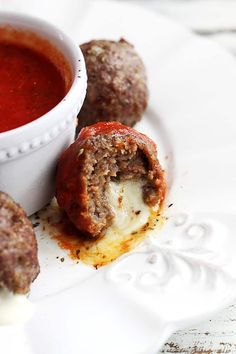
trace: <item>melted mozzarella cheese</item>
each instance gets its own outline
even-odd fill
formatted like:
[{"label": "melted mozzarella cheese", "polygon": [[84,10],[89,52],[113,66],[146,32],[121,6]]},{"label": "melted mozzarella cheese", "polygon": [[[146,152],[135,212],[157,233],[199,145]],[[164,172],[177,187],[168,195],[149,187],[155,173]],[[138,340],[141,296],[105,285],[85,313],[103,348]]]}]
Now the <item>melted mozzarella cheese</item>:
[{"label": "melted mozzarella cheese", "polygon": [[[132,250],[137,246],[147,237],[152,233],[156,233],[163,223],[158,204],[152,208],[143,202],[143,185],[142,181],[120,181],[114,182],[110,182],[106,193],[107,203],[112,209],[114,216],[112,223],[108,228],[102,237],[96,238],[80,238],[76,232],[71,234],[60,232],[58,238],[58,228],[54,225],[50,225],[46,232],[50,234],[53,238],[58,240],[59,244],[64,248],[69,250],[72,257],[86,264],[95,266],[97,268],[108,264],[122,255]],[[50,216],[51,219],[58,218],[58,207],[55,205]],[[46,221],[48,218],[48,212],[43,217]],[[64,225],[62,217],[62,226]]]},{"label": "melted mozzarella cheese", "polygon": [[24,322],[31,317],[33,311],[33,307],[25,295],[21,295],[10,293],[8,290],[4,289],[0,291],[0,325],[4,325],[13,324],[21,322]]},{"label": "melted mozzarella cheese", "polygon": [[107,193],[108,202],[111,207],[115,217],[112,224],[108,229],[106,233],[112,234],[117,233],[121,234],[126,235],[138,230],[147,223],[151,213],[151,208],[143,202],[142,181],[137,181],[127,180],[129,181],[117,182],[110,182]]}]

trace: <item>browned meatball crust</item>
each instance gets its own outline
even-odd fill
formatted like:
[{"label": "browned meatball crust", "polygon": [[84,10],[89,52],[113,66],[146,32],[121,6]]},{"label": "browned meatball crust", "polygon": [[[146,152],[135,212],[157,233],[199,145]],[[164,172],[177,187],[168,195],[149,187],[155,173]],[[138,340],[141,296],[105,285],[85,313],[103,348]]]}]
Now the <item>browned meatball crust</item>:
[{"label": "browned meatball crust", "polygon": [[140,120],[143,113],[146,108],[148,95],[146,74],[144,64],[132,45],[123,39],[119,41],[96,40],[80,45],[85,59],[88,77],[87,96],[78,117],[78,132],[83,127],[101,121],[118,121],[129,126],[133,126],[136,122]]},{"label": "browned meatball crust", "polygon": [[6,288],[13,293],[24,294],[28,292],[31,284],[37,276],[39,272],[39,265],[37,257],[37,245],[34,230],[23,209],[10,198],[6,193],[0,192],[0,287]]}]

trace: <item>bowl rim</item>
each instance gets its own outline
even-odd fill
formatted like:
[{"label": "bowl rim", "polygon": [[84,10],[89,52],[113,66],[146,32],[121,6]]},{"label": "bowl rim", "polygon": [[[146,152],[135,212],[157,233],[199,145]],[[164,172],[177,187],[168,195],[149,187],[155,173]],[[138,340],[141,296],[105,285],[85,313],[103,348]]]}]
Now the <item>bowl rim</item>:
[{"label": "bowl rim", "polygon": [[[49,32],[49,31],[57,35],[61,40],[63,37],[63,42],[74,59],[74,61],[67,59],[69,63],[74,69],[74,73],[72,76],[72,82],[71,86],[66,94],[59,103],[43,115],[28,123],[10,130],[4,132],[0,132],[0,140],[13,137],[19,134],[22,134],[32,128],[36,129],[42,125],[43,122],[46,125],[47,120],[49,120],[51,115],[57,113],[68,106],[68,102],[72,97],[77,90],[79,86],[80,88],[81,95],[83,95],[87,79],[86,69],[83,55],[79,45],[76,44],[72,38],[59,28],[55,25],[45,20],[38,17],[25,14],[18,13],[13,11],[0,11],[0,27],[5,22],[1,22],[2,18],[8,24],[13,27],[16,25],[17,20],[27,23],[34,23],[39,26],[43,26],[45,33]],[[36,30],[32,29],[30,31],[42,37]],[[55,44],[49,39],[47,40],[53,45]],[[18,28],[24,28],[22,23]],[[64,52],[60,51],[63,56],[64,56]],[[80,99],[77,92],[77,99]],[[47,39],[47,34],[45,34],[45,38]]]}]

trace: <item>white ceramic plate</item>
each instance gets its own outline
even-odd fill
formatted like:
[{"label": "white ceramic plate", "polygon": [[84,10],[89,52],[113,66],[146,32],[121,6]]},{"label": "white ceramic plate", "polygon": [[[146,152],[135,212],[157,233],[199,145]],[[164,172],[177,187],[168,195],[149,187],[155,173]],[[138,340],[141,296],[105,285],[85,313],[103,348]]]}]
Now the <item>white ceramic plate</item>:
[{"label": "white ceramic plate", "polygon": [[[229,303],[236,295],[236,200],[235,196],[236,174],[236,107],[235,103],[236,87],[236,65],[234,59],[216,44],[194,36],[184,29],[160,16],[147,12],[143,9],[112,2],[98,2],[91,7],[83,22],[77,20],[71,32],[79,43],[94,38],[125,38],[133,43],[143,58],[148,70],[150,94],[149,108],[142,122],[137,125],[137,129],[149,135],[158,143],[159,157],[167,172],[169,186],[166,204],[174,203],[171,208],[166,208],[165,215],[169,217],[161,232],[143,244],[140,248],[98,271],[74,262],[46,235],[38,235],[41,273],[32,288],[31,299],[35,304],[35,315],[25,326],[4,327],[0,329],[2,351],[5,341],[7,350],[3,353],[46,354],[156,354],[164,342],[173,331],[202,320]],[[66,258],[62,264],[56,256]]]}]

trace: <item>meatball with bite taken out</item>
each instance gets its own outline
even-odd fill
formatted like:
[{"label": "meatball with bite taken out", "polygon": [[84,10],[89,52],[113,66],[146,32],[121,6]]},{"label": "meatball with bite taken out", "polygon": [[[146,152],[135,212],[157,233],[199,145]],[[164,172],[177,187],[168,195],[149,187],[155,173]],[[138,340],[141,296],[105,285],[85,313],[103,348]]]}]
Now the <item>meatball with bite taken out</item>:
[{"label": "meatball with bite taken out", "polygon": [[6,289],[15,294],[25,294],[29,291],[31,283],[35,280],[39,272],[39,265],[37,255],[37,244],[33,227],[22,208],[18,204],[14,202],[12,198],[4,192],[0,192],[0,289],[2,288]]},{"label": "meatball with bite taken out", "polygon": [[117,122],[102,122],[82,129],[77,139],[62,155],[59,161],[56,182],[56,196],[59,206],[64,209],[72,223],[82,232],[90,237],[99,237],[104,235],[109,226],[113,223],[114,217],[114,211],[109,202],[108,190],[111,183],[119,184],[128,181],[138,182],[140,186],[139,191],[145,204],[151,207],[160,207],[164,199],[166,187],[164,177],[164,173],[157,158],[157,152],[155,143],[146,136],[129,127]]},{"label": "meatball with bite taken out", "polygon": [[146,73],[144,64],[132,45],[123,39],[118,41],[102,40],[93,40],[80,46],[84,56],[87,70],[88,80],[87,94],[83,105],[78,117],[78,124],[77,133],[84,127],[102,121],[117,121],[131,127],[140,120],[147,106],[148,94]]}]

